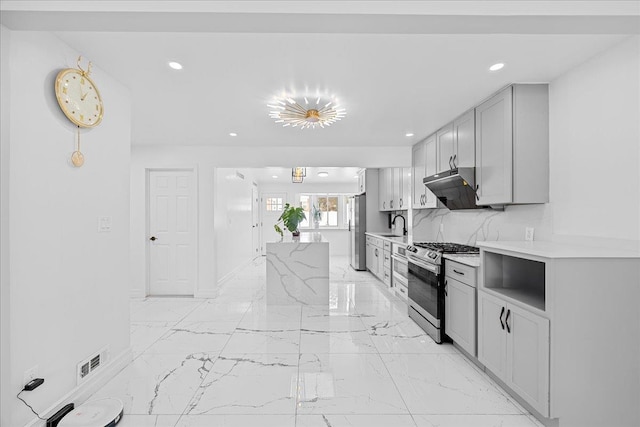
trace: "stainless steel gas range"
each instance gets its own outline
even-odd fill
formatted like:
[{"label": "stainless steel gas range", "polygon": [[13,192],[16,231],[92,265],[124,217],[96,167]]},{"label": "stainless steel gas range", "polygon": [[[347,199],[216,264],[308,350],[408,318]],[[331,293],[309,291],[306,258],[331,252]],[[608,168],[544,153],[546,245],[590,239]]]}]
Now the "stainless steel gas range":
[{"label": "stainless steel gas range", "polygon": [[445,298],[444,277],[443,254],[479,253],[479,249],[475,247],[452,243],[438,243],[424,242],[407,246],[406,253],[408,261],[408,282],[409,316],[439,344],[443,342],[444,336],[444,322]]}]

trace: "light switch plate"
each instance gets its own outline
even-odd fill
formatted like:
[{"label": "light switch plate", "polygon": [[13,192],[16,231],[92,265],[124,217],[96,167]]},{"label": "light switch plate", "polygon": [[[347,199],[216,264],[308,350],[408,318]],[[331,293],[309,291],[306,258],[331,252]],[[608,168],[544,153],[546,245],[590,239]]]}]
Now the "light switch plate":
[{"label": "light switch plate", "polygon": [[525,230],[525,240],[530,242],[534,240],[534,228],[530,227],[527,227]]},{"label": "light switch plate", "polygon": [[109,216],[100,216],[102,217],[98,217],[98,232],[109,232],[111,231],[112,223],[112,218]]}]

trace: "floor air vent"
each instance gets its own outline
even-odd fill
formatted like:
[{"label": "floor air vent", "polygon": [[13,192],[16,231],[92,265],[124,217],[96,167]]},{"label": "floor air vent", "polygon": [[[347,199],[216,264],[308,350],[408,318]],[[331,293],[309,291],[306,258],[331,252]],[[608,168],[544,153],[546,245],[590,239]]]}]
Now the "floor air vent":
[{"label": "floor air vent", "polygon": [[99,352],[80,362],[77,366],[77,382],[78,384],[83,381],[96,370],[98,369],[107,362],[107,357],[108,353],[106,347]]}]

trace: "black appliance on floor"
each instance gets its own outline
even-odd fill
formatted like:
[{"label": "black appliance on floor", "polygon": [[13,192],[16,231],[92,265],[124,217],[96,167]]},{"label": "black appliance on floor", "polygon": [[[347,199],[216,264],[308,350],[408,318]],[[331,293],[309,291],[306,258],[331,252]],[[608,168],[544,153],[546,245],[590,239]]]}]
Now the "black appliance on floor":
[{"label": "black appliance on floor", "polygon": [[408,261],[408,282],[409,316],[438,344],[442,343],[444,338],[444,321],[445,299],[443,254],[470,254],[479,253],[479,249],[475,247],[453,243],[445,243],[423,242],[407,246],[406,252]]}]

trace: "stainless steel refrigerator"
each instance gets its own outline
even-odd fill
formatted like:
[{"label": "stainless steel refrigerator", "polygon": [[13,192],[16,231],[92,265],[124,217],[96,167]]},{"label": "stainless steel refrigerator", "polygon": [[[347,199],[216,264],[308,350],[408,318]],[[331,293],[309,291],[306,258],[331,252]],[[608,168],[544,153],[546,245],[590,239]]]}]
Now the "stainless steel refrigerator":
[{"label": "stainless steel refrigerator", "polygon": [[366,194],[352,196],[349,201],[349,214],[350,248],[349,252],[350,256],[350,265],[356,270],[366,270],[366,238],[365,234],[366,228]]}]

